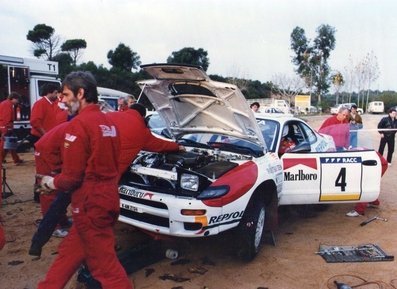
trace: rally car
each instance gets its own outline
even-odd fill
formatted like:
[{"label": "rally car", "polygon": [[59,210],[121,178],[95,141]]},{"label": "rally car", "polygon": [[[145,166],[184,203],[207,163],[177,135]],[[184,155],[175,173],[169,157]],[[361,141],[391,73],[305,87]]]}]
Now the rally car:
[{"label": "rally car", "polygon": [[[273,229],[277,222],[277,209],[279,205],[310,204],[374,201],[380,193],[381,165],[380,158],[374,150],[335,152],[335,146],[331,137],[317,133],[302,120],[289,116],[271,117],[266,114],[253,114],[242,93],[235,85],[212,81],[200,67],[163,64],[154,64],[141,67],[155,79],[142,81],[138,83],[164,121],[168,132],[178,143],[186,146],[186,152],[170,153],[154,153],[142,152],[133,162],[122,178],[119,186],[121,212],[119,220],[155,234],[182,237],[205,237],[233,229],[236,234],[236,246],[239,256],[247,260],[252,259],[260,249],[264,229]],[[282,152],[280,148],[283,138],[287,136],[294,140],[294,145]]]}]

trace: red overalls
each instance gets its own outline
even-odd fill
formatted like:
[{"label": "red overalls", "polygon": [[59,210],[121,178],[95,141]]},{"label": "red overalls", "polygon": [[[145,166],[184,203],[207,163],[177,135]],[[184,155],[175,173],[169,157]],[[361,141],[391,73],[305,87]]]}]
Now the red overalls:
[{"label": "red overalls", "polygon": [[[45,175],[54,176],[60,173],[62,165],[61,153],[63,147],[63,143],[65,136],[65,130],[69,123],[64,122],[45,133],[35,144],[35,155],[36,173],[41,175]],[[40,203],[42,215],[44,216],[48,210],[51,204],[56,197],[57,191],[54,191],[48,194],[42,194],[40,197]],[[66,219],[66,216],[63,218]]]},{"label": "red overalls", "polygon": [[56,188],[62,191],[72,191],[73,225],[68,235],[59,246],[59,254],[48,272],[44,281],[40,282],[38,288],[43,289],[63,288],[84,260],[93,277],[100,282],[103,289],[131,289],[132,286],[123,268],[119,262],[114,249],[115,245],[113,227],[118,218],[119,210],[119,198],[117,185],[118,179],[118,169],[119,141],[116,128],[99,109],[97,105],[91,104],[81,110],[75,118],[70,121],[65,133],[62,173],[56,176],[54,182]]},{"label": "red overalls", "polygon": [[177,151],[179,150],[179,145],[174,142],[161,139],[154,136],[146,125],[142,116],[135,109],[129,109],[123,112],[110,112],[105,115],[117,126],[120,138],[120,146],[119,169],[121,175],[128,167],[132,161],[141,150],[156,152]]}]

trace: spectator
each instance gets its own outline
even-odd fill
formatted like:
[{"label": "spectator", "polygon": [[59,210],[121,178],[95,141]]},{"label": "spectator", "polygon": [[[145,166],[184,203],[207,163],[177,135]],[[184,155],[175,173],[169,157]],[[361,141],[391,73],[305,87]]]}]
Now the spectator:
[{"label": "spectator", "polygon": [[65,131],[64,147],[62,155],[62,172],[54,177],[46,176],[42,178],[41,189],[46,190],[57,190],[73,192],[71,196],[73,223],[68,235],[59,246],[59,253],[43,281],[39,283],[38,289],[63,288],[81,264],[85,261],[93,277],[98,280],[104,289],[116,288],[131,289],[131,284],[115,253],[113,227],[118,218],[119,208],[118,181],[119,177],[118,166],[118,157],[120,153],[120,146],[118,133],[114,125],[99,108],[98,103],[97,83],[91,73],[78,71],[68,74],[63,82],[63,101],[72,115],[77,114],[68,124]]},{"label": "spectator", "polygon": [[253,102],[250,106],[251,110],[254,112],[255,112],[259,113],[260,111],[259,112],[260,104],[257,102]]},{"label": "spectator", "polygon": [[391,164],[394,151],[395,143],[395,136],[397,127],[396,112],[396,108],[392,108],[388,110],[388,116],[382,118],[380,122],[378,123],[378,127],[380,135],[381,139],[380,140],[379,150],[378,150],[381,155],[383,155],[386,144],[387,144],[388,148],[387,159],[386,157],[389,167]]},{"label": "spectator", "polygon": [[324,121],[319,130],[319,132],[332,136],[334,140],[337,151],[341,151],[345,150],[349,147],[350,143],[349,124],[349,110],[345,107],[341,107],[336,115],[330,117]]},{"label": "spectator", "polygon": [[132,105],[136,103],[136,100],[134,96],[133,95],[129,95],[127,99],[127,107],[130,108],[131,106]]},{"label": "spectator", "polygon": [[[5,137],[8,136],[13,136],[13,125],[15,113],[14,106],[18,104],[21,98],[19,94],[13,91],[8,97],[8,98],[0,103],[0,160],[4,163],[7,151],[4,149]],[[11,155],[13,160],[16,166],[24,162],[23,161],[19,157],[15,150],[10,150]]]},{"label": "spectator", "polygon": [[124,111],[126,111],[128,108],[128,103],[126,98],[124,97],[119,97],[118,100],[118,108],[117,110],[121,112]]},{"label": "spectator", "polygon": [[42,88],[42,98],[35,102],[32,108],[31,116],[30,121],[32,127],[31,130],[31,141],[33,144],[42,136],[49,130],[54,127],[58,124],[57,115],[61,110],[58,105],[58,90],[60,89],[59,84],[55,83],[46,83]]},{"label": "spectator", "polygon": [[362,119],[360,115],[358,114],[356,105],[352,105],[350,111],[349,121],[350,125],[350,145],[353,147],[357,147],[357,141],[358,143],[357,136],[357,131],[358,129],[362,129],[363,125]]}]

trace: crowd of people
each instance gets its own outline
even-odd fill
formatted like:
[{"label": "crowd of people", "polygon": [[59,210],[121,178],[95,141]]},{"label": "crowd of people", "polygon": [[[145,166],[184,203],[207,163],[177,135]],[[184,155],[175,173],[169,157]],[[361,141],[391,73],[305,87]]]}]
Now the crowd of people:
[{"label": "crowd of people", "polygon": [[[357,112],[357,106],[353,105],[350,110],[346,107],[341,107],[336,115],[328,118],[323,122],[319,129],[319,132],[330,135],[333,137],[337,151],[345,151],[351,149],[356,149],[358,141],[357,132],[359,129],[363,128],[363,124],[361,116]],[[384,160],[383,156],[386,143],[388,147],[388,151],[386,159],[389,166],[391,166],[394,150],[395,136],[397,129],[396,108],[392,108],[388,110],[388,116],[382,118],[377,126],[380,136],[380,142],[378,152],[382,157],[381,160]],[[380,203],[378,199],[370,203],[361,202],[356,204],[354,209],[346,213],[346,216],[351,217],[357,217],[365,214],[366,207],[378,207]]]},{"label": "crowd of people", "polygon": [[[64,238],[59,247],[59,253],[44,279],[39,283],[38,288],[63,288],[78,268],[84,263],[89,269],[93,277],[101,284],[102,288],[133,288],[117,258],[114,247],[113,227],[118,218],[119,208],[118,182],[120,177],[142,148],[149,151],[178,151],[186,149],[174,142],[155,137],[147,127],[144,118],[146,110],[142,105],[135,103],[133,96],[126,99],[124,105],[119,111],[103,113],[98,105],[98,97],[96,81],[90,72],[71,72],[64,80],[61,87],[50,85],[43,87],[42,98],[33,105],[31,123],[32,129],[30,139],[34,145],[36,169],[36,191],[40,192],[39,200],[43,217],[32,239],[29,255],[40,256],[44,245],[53,236]],[[3,120],[0,124],[2,135],[8,135],[12,129],[13,112],[3,130]],[[18,103],[18,94],[11,94],[8,100],[4,102],[9,108]],[[0,226],[0,247],[4,246],[5,239],[3,230]],[[71,204],[72,219],[67,217],[66,209]]]}]

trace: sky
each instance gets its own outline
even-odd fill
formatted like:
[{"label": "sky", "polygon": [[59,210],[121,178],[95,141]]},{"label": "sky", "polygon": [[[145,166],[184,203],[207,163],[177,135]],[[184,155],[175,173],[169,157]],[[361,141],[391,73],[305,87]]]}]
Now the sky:
[{"label": "sky", "polygon": [[0,55],[32,58],[32,43],[26,39],[27,32],[33,29],[35,25],[43,23],[54,28],[63,41],[69,39],[86,39],[87,45],[79,62],[93,61],[110,68],[106,57],[109,50],[113,50],[122,42],[139,55],[142,64],[164,63],[171,53],[185,47],[202,48],[207,51],[210,63],[207,73],[256,80],[263,82],[271,81],[277,75],[294,76],[294,67],[292,63],[293,52],[290,48],[290,35],[294,28],[298,26],[304,29],[307,37],[312,40],[316,37],[316,30],[321,25],[326,24],[335,28],[336,46],[328,60],[332,70],[344,72],[346,68],[359,62],[369,53],[374,53],[378,61],[380,76],[372,85],[372,89],[397,91],[397,1],[391,0],[184,0],[0,0]]}]

